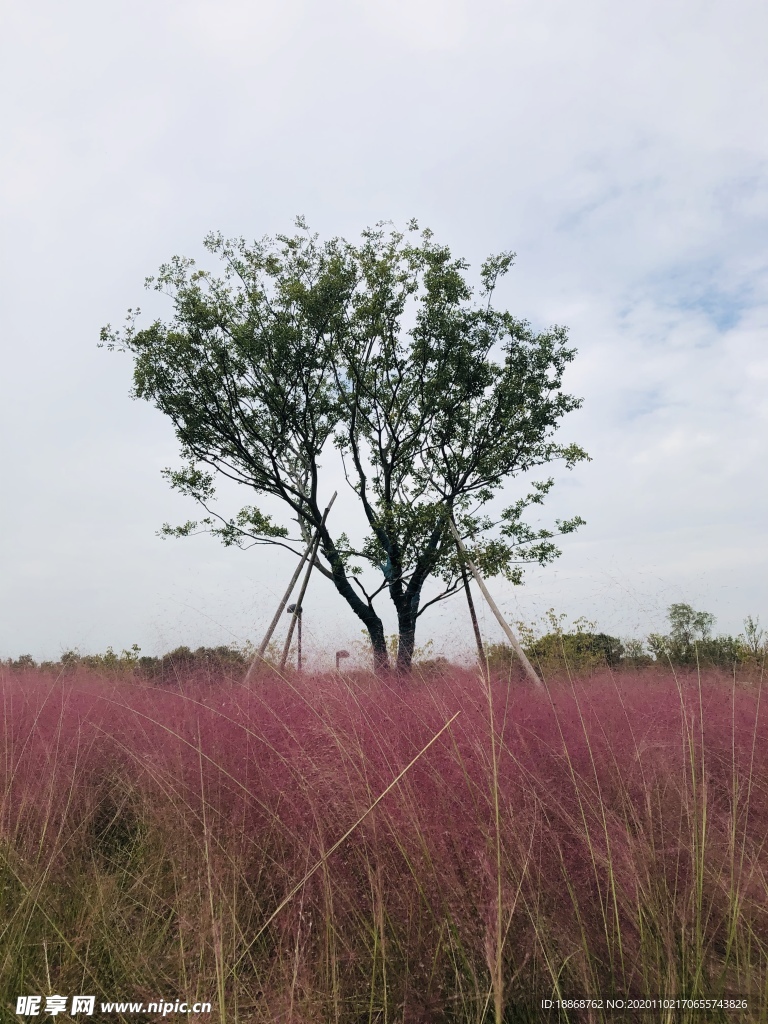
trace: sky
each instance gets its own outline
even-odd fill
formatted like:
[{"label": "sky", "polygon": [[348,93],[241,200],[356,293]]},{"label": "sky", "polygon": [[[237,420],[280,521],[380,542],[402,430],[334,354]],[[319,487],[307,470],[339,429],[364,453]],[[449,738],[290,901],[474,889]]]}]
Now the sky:
[{"label": "sky", "polygon": [[[738,633],[747,614],[768,619],[767,475],[768,397],[768,81],[764,63],[768,8],[762,0],[581,0],[324,0],[135,0],[10,3],[0,16],[0,349],[0,658],[139,647],[151,655],[179,646],[258,643],[294,566],[289,555],[273,549],[226,550],[208,536],[163,541],[155,535],[164,522],[185,522],[195,511],[159,475],[180,462],[171,424],[148,403],[130,400],[131,358],[97,348],[100,328],[139,304],[151,316],[170,316],[162,297],[144,291],[143,280],[175,253],[206,261],[202,240],[211,229],[250,239],[290,230],[298,213],[323,237],[349,237],[384,219],[403,227],[412,216],[476,268],[487,254],[512,249],[517,258],[495,301],[539,329],[564,323],[578,352],[565,383],[584,405],[563,422],[560,437],[584,445],[593,460],[570,473],[555,467],[556,484],[537,526],[579,513],[588,525],[564,540],[557,564],[530,572],[522,588],[492,579],[489,586],[510,621],[539,622],[549,607],[623,637],[664,630],[667,606],[680,600],[717,615],[716,631]],[[319,576],[305,600],[305,646],[318,665],[361,639],[359,621]],[[432,640],[434,654],[472,651],[472,634],[460,596],[423,615],[417,643]],[[356,512],[345,494],[332,513],[340,530]],[[489,641],[503,638],[486,608],[481,623]],[[328,496],[340,481],[329,469]],[[382,604],[388,632],[395,621]]]}]

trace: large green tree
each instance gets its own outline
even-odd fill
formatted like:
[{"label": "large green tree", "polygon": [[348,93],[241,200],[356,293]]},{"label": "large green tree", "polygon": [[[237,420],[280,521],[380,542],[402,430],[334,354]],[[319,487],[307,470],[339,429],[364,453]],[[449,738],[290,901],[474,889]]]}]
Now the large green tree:
[{"label": "large green tree", "polygon": [[[562,391],[562,376],[574,353],[561,326],[536,334],[528,323],[492,306],[495,283],[512,267],[513,253],[490,257],[481,265],[478,300],[465,275],[469,265],[412,222],[404,234],[382,224],[364,232],[359,245],[337,238],[322,243],[299,218],[296,233],[249,244],[211,234],[204,246],[224,264],[219,276],[177,256],[146,284],[171,296],[173,318],[138,328],[138,310],[130,310],[123,329],[103,328],[101,344],[134,354],[133,396],[150,401],[171,419],[182,450],[183,468],[164,471],[172,486],[195,500],[205,511],[204,518],[162,531],[180,537],[205,528],[228,545],[280,544],[296,552],[319,526],[322,540],[316,566],[360,619],[370,636],[376,669],[389,667],[384,628],[374,602],[385,591],[395,606],[399,631],[397,670],[410,670],[417,621],[427,608],[463,589],[462,572],[446,520],[455,519],[471,557],[485,574],[521,582],[524,563],[546,564],[560,554],[553,537],[576,530],[582,519],[558,520],[553,530],[532,528],[523,521],[527,507],[543,502],[553,479],[536,482],[494,518],[484,508],[510,478],[559,460],[570,468],[588,456],[579,446],[552,440],[561,418],[581,403]],[[334,446],[340,453],[347,481],[359,500],[366,535],[358,545],[320,520],[329,488],[322,486],[322,468]],[[215,482],[219,474],[246,487],[252,494],[278,497],[298,526],[295,534],[250,503],[229,518],[215,509]],[[430,576],[440,581],[428,600],[421,597]]]}]

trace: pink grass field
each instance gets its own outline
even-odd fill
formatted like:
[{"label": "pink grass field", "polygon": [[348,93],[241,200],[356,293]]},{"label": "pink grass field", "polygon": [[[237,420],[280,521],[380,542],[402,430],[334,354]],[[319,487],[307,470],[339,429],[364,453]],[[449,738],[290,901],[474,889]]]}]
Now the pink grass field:
[{"label": "pink grass field", "polygon": [[[541,695],[520,681],[484,680],[479,672],[450,667],[404,683],[359,674],[278,675],[267,670],[245,689],[237,679],[198,675],[159,686],[135,676],[0,670],[2,725],[0,1013],[11,1013],[17,995],[90,992],[100,999],[211,1001],[209,1021],[382,1022],[577,1020],[768,1020],[768,718],[760,678],[742,683],[719,673],[682,675],[658,669],[550,680]],[[667,999],[649,1013],[609,1010],[607,999]],[[746,998],[747,1008],[692,1009],[679,1000]],[[591,1009],[542,1009],[541,1000],[595,999]]]}]

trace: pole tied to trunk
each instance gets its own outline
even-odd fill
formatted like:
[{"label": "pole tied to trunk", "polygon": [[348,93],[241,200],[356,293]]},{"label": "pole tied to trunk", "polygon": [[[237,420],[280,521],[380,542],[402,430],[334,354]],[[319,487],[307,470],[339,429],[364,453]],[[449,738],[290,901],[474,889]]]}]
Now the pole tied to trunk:
[{"label": "pole tied to trunk", "polygon": [[[302,603],[316,555],[319,546],[321,529],[324,525],[331,508],[337,496],[337,492],[334,492],[323,514],[320,524],[308,544],[294,572],[287,589],[269,626],[257,653],[253,659],[244,678],[244,682],[248,682],[255,670],[257,663],[263,660],[270,639],[285,609],[291,594],[305,563],[309,558],[309,563],[296,608],[301,608]],[[297,616],[295,608],[290,622],[288,639],[282,656],[280,668],[284,668]]]},{"label": "pole tied to trunk", "polygon": [[525,654],[517,638],[509,625],[504,618],[488,590],[482,578],[478,569],[470,558],[456,528],[452,518],[448,518],[448,525],[454,537],[461,555],[475,578],[482,593],[499,623],[504,631],[524,668],[527,674],[536,687],[540,689],[544,688],[541,680]]}]

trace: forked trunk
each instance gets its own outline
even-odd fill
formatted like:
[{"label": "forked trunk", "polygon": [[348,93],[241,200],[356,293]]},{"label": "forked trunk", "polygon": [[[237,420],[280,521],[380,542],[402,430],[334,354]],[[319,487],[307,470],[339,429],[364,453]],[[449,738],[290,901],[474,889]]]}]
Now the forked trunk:
[{"label": "forked trunk", "polygon": [[323,528],[321,532],[323,547],[323,554],[330,564],[332,579],[338,593],[345,599],[352,610],[363,623],[369,635],[373,656],[373,668],[376,675],[386,674],[390,667],[383,623],[370,604],[362,601],[347,578],[343,562],[327,530]]}]

